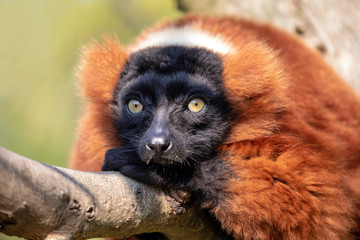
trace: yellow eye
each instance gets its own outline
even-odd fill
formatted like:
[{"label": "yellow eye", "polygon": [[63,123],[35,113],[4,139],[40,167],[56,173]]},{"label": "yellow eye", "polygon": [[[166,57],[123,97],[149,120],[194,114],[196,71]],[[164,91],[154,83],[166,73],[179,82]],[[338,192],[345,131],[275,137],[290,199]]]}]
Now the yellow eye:
[{"label": "yellow eye", "polygon": [[128,104],[128,108],[130,112],[135,114],[141,112],[143,108],[143,105],[137,100],[130,100]]},{"label": "yellow eye", "polygon": [[196,98],[192,100],[191,100],[188,105],[188,109],[192,112],[195,112],[196,113],[201,111],[205,106],[205,102],[201,99],[200,98]]}]

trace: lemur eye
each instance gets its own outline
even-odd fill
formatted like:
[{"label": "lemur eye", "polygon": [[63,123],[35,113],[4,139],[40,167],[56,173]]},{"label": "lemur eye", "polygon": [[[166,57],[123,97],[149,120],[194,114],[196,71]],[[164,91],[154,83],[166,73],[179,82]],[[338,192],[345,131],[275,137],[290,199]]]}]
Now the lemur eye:
[{"label": "lemur eye", "polygon": [[134,114],[141,112],[143,108],[143,106],[141,102],[137,100],[130,100],[127,106],[129,111]]},{"label": "lemur eye", "polygon": [[193,99],[189,102],[188,107],[188,108],[191,112],[195,112],[195,113],[199,112],[204,109],[205,105],[205,102],[200,98],[196,98],[194,99]]}]

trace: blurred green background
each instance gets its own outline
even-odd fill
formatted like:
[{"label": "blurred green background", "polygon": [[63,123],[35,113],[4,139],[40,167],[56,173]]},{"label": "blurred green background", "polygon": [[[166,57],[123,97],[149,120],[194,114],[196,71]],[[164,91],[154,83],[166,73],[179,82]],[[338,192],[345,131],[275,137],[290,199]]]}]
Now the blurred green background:
[{"label": "blurred green background", "polygon": [[[27,157],[54,165],[66,167],[76,130],[76,119],[81,115],[81,103],[76,92],[76,81],[74,73],[81,45],[96,39],[101,39],[102,34],[115,33],[123,44],[127,44],[143,29],[150,26],[155,22],[161,19],[171,19],[180,15],[176,8],[175,0],[63,0],[59,1],[49,0],[0,0],[0,146],[4,147]],[[0,240],[10,238],[0,234]]]}]

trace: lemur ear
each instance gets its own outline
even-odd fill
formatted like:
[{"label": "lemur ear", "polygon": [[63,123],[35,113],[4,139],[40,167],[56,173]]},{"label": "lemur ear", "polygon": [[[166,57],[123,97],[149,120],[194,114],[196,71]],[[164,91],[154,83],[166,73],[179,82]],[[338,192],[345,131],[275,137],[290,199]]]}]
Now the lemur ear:
[{"label": "lemur ear", "polygon": [[103,38],[102,44],[95,41],[82,49],[82,54],[79,66],[77,70],[77,76],[79,80],[79,85],[82,95],[87,99],[93,102],[102,103],[110,103],[113,97],[113,92],[118,81],[124,65],[127,60],[128,56],[122,45],[116,37],[112,36],[108,36]]}]

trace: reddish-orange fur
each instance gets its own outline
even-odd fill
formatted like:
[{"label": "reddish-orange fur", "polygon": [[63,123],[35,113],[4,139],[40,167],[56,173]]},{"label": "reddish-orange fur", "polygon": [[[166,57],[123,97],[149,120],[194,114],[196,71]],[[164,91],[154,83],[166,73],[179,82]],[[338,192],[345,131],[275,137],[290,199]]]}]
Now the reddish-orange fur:
[{"label": "reddish-orange fur", "polygon": [[[209,207],[226,231],[237,239],[353,239],[350,231],[358,230],[359,224],[355,219],[359,216],[360,180],[360,98],[337,75],[324,61],[319,53],[306,47],[300,40],[273,27],[233,18],[217,18],[189,16],[172,23],[164,23],[141,35],[133,46],[143,39],[149,32],[172,26],[179,26],[191,24],[211,33],[218,33],[235,48],[228,54],[222,55],[224,67],[223,75],[229,101],[241,113],[233,125],[228,139],[219,149],[219,153],[226,152],[226,158],[239,179],[229,181],[225,190],[227,198],[216,206],[205,202],[204,207]],[[95,171],[100,170],[106,150],[119,145],[110,120],[111,111],[109,103],[123,65],[128,57],[128,51],[120,46],[117,40],[106,39],[103,46],[96,43],[85,48],[79,74],[84,97],[88,100],[84,116],[80,123],[78,136],[73,153],[71,167],[82,170]]]}]

